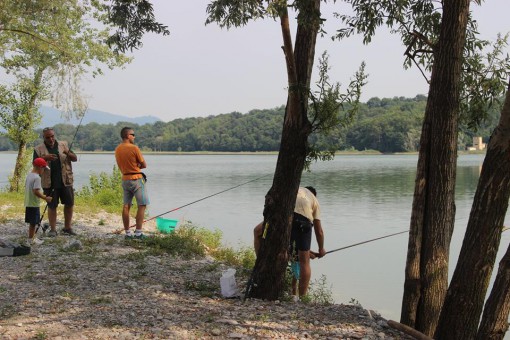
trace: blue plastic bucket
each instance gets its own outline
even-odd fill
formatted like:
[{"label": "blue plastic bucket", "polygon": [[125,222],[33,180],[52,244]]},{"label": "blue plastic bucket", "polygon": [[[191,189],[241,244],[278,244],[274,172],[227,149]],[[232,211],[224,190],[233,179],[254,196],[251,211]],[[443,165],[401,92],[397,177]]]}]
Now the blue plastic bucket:
[{"label": "blue plastic bucket", "polygon": [[157,229],[162,233],[166,233],[165,234],[173,232],[178,222],[178,220],[168,219],[157,217],[156,220]]}]

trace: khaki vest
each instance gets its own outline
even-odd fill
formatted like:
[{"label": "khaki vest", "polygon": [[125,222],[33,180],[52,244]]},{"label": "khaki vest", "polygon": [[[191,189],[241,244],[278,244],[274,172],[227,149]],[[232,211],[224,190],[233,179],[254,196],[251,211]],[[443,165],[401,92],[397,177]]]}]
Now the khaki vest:
[{"label": "khaki vest", "polygon": [[[71,160],[64,153],[65,150],[68,150],[67,142],[63,141],[58,141],[58,151],[61,165],[62,179],[65,186],[72,186],[74,181]],[[45,169],[41,177],[41,183],[43,188],[51,188],[51,181],[50,170]],[[46,155],[50,154],[47,149],[44,143],[43,143],[35,147],[35,152],[37,153],[38,157],[42,157]]]}]

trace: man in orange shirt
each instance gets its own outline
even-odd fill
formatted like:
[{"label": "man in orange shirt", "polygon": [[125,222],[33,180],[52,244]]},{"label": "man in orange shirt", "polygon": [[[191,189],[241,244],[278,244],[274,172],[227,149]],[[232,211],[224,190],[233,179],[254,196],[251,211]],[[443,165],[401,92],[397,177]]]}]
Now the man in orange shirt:
[{"label": "man in orange shirt", "polygon": [[[146,206],[150,203],[147,193],[145,175],[140,171],[147,166],[139,148],[134,144],[135,134],[132,128],[128,127],[123,127],[120,133],[123,142],[118,145],[115,151],[115,156],[117,164],[122,174],[123,200],[122,220],[126,235],[125,236],[126,239],[143,239],[146,237],[142,232],[142,228]],[[132,204],[133,196],[137,201],[136,228],[134,235],[130,231],[130,209]]]}]

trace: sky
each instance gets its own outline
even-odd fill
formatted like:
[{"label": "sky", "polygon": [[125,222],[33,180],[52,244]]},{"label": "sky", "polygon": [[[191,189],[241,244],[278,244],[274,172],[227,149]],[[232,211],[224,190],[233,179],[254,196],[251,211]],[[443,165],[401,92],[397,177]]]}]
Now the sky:
[{"label": "sky", "polygon": [[[82,88],[88,100],[88,108],[133,117],[152,115],[164,121],[189,117],[202,117],[235,111],[245,113],[253,109],[269,109],[283,105],[286,101],[286,71],[282,49],[282,40],[279,22],[269,19],[255,21],[242,28],[221,29],[215,24],[205,25],[207,0],[178,1],[174,0],[153,0],[156,19],[167,26],[171,32],[169,36],[150,34],[145,35],[142,48],[130,54],[135,59],[123,69],[107,70],[103,76],[85,79]],[[428,88],[425,80],[417,68],[403,70],[403,54],[405,50],[398,37],[382,30],[377,32],[370,46],[362,45],[361,37],[356,36],[340,41],[332,41],[330,37],[340,26],[340,22],[331,14],[342,10],[346,4],[323,4],[322,13],[326,20],[325,30],[329,35],[318,39],[315,60],[327,49],[329,56],[331,81],[341,83],[343,90],[364,60],[366,64],[366,71],[369,75],[368,83],[363,89],[362,102],[374,97],[413,97],[419,94],[427,94]],[[494,40],[498,32],[507,33],[510,29],[507,18],[509,0],[486,0],[481,6],[471,3],[474,18],[478,21],[481,38]],[[291,21],[291,28],[295,30],[295,21]],[[316,62],[312,73],[317,74]]]}]

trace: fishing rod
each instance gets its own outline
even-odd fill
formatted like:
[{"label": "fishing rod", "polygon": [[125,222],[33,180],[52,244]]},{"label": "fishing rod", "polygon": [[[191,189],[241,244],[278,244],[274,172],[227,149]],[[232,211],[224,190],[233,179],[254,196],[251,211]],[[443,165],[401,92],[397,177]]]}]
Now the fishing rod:
[{"label": "fishing rod", "polygon": [[[258,180],[263,178],[269,176],[269,174],[266,174],[266,175],[256,178],[229,188],[218,192],[199,199],[181,206],[162,213],[158,215],[152,217],[143,221],[143,223],[150,221],[156,218],[178,210],[185,207],[196,203],[212,197],[231,190],[236,188],[247,184]],[[128,227],[131,228],[136,227],[136,223],[132,225]],[[119,233],[123,231],[125,229],[123,229],[115,232],[115,233]]]},{"label": "fishing rod", "polygon": [[[85,109],[82,114],[78,125],[70,145],[69,146],[69,150],[71,150],[79,129],[81,125],[87,109]],[[67,158],[67,155],[66,156]]]},{"label": "fishing rod", "polygon": [[[331,253],[349,248],[363,244],[367,243],[386,238],[390,237],[409,232],[409,230],[404,230],[406,231],[403,231],[391,234],[376,238],[361,242],[350,245],[336,249],[329,251],[326,252],[325,255]],[[316,257],[317,255],[318,257],[319,253],[311,251]]]}]

